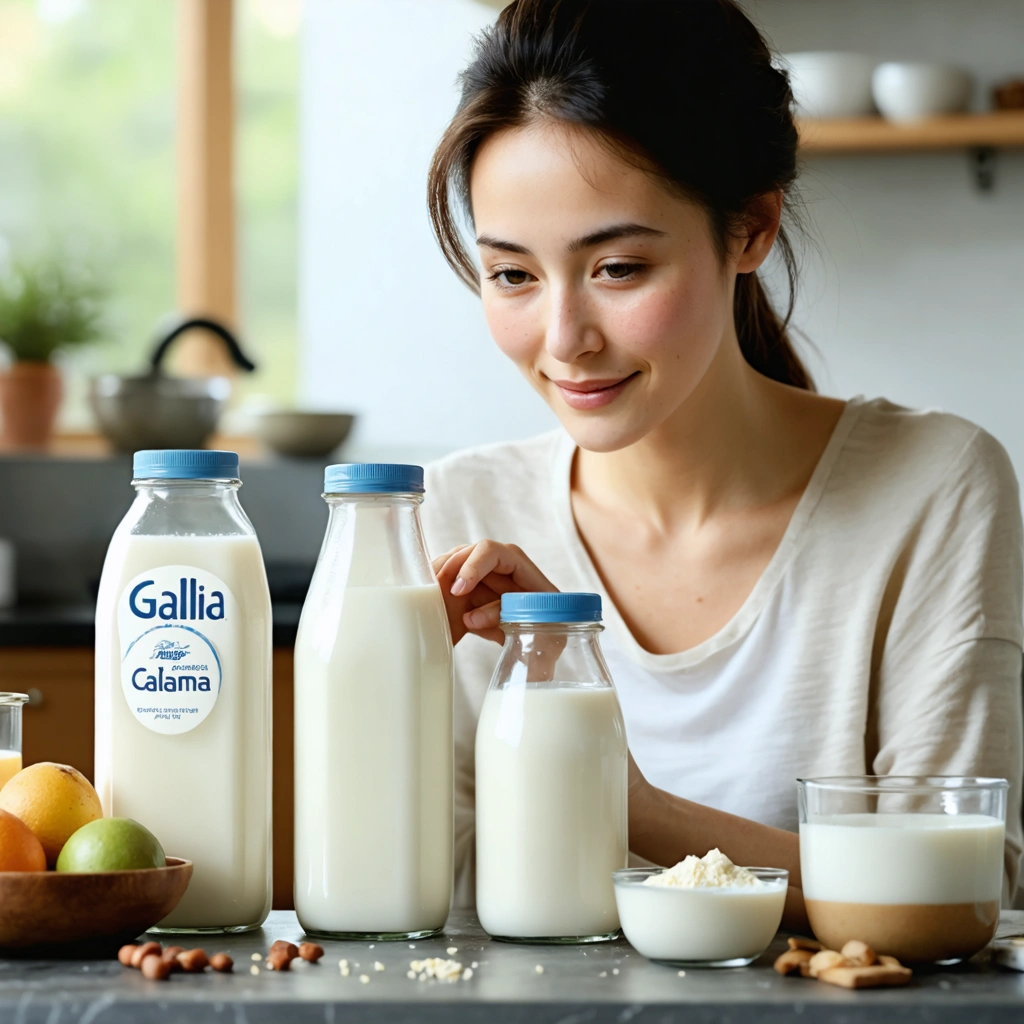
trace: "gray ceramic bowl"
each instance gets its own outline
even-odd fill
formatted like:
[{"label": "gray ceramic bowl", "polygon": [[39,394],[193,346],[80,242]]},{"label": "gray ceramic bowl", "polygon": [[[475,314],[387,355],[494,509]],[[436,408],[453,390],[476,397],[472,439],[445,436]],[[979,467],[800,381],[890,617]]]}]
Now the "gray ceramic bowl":
[{"label": "gray ceramic bowl", "polygon": [[270,410],[256,414],[253,418],[255,434],[262,443],[278,454],[294,457],[324,457],[330,455],[347,437],[355,419],[354,415],[341,413],[306,412],[295,410]]}]

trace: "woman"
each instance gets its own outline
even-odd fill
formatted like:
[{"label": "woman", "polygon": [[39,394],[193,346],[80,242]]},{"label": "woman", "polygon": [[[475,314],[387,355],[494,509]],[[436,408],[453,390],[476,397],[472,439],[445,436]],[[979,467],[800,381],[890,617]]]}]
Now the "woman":
[{"label": "woman", "polygon": [[[1005,895],[1015,892],[1021,836],[1022,529],[1017,484],[1004,449],[981,429],[950,415],[911,412],[881,400],[844,402],[818,396],[756,274],[774,247],[793,276],[793,254],[780,223],[796,173],[796,137],[787,78],[773,67],[765,42],[733,1],[515,0],[483,38],[463,80],[463,100],[434,157],[429,186],[431,216],[445,257],[479,295],[497,344],[554,410],[564,432],[458,454],[431,468],[424,522],[446,600],[457,650],[458,858],[472,861],[473,730],[500,642],[497,597],[512,588],[598,591],[606,607],[605,652],[617,685],[631,747],[630,846],[634,854],[662,864],[718,846],[737,863],[788,867],[793,881],[785,919],[792,928],[803,923],[794,784],[796,777],[843,774],[971,774],[1005,776],[1011,781]],[[455,203],[468,211],[480,259],[478,269],[460,237]]]}]

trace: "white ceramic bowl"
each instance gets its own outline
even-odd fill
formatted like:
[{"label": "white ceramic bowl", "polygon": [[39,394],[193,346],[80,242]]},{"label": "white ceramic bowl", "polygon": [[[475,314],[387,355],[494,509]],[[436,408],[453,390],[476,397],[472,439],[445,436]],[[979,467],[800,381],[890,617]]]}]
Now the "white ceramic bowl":
[{"label": "white ceramic bowl", "polygon": [[344,441],[351,429],[354,419],[353,414],[309,412],[295,410],[267,410],[253,415],[254,431],[261,442],[279,454],[294,457],[327,457]]},{"label": "white ceramic bowl", "polygon": [[946,65],[928,63],[891,62],[880,64],[874,71],[872,85],[874,99],[881,113],[890,120],[904,122],[966,111],[970,103],[973,87],[972,75],[962,69]]},{"label": "white ceramic bowl", "polygon": [[781,923],[788,886],[788,872],[782,869],[748,868],[765,884],[755,887],[684,887],[650,886],[643,884],[647,877],[662,872],[660,868],[625,869],[613,873],[616,901],[622,929],[628,941],[642,954],[652,960],[678,966],[737,967],[752,963],[770,945]]},{"label": "white ceramic bowl", "polygon": [[854,53],[823,51],[793,53],[782,55],[781,63],[788,72],[799,116],[813,118],[844,118],[871,115],[874,111],[872,96],[872,73],[877,62],[868,56]]}]

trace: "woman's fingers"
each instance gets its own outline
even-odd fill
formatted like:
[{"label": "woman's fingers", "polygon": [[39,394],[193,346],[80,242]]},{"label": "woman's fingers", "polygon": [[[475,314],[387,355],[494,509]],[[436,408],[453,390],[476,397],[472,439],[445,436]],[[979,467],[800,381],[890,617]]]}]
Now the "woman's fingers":
[{"label": "woman's fingers", "polygon": [[485,639],[500,643],[504,643],[504,633],[500,627],[500,599],[492,601],[466,613],[463,617],[464,626],[470,632]]},{"label": "woman's fingers", "polygon": [[446,571],[458,561],[462,562],[450,592],[456,596],[467,593],[492,573],[510,578],[515,587],[507,588],[528,591],[553,591],[557,590],[521,549],[514,545],[500,544],[490,539],[476,544],[470,552],[461,552],[454,554],[445,567]]}]

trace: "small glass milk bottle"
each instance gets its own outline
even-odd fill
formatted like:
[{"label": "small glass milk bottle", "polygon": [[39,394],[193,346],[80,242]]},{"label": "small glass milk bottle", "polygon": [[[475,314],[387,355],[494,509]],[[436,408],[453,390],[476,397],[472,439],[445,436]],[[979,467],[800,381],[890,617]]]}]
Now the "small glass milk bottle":
[{"label": "small glass milk bottle", "polygon": [[418,511],[425,490],[420,466],[349,464],[327,467],[324,496],[330,509],[327,532],[300,620],[295,655],[295,906],[299,921],[309,935],[387,940],[424,937],[440,931],[448,917],[453,885],[453,649],[443,599],[426,550]]},{"label": "small glass milk bottle", "polygon": [[495,938],[525,942],[572,943],[610,940],[617,935],[619,924],[611,873],[626,866],[628,850],[628,749],[621,709],[597,639],[601,626],[601,599],[595,594],[549,593],[506,593],[501,600],[501,624],[507,639],[485,697],[476,734],[476,824],[477,914],[484,929]]},{"label": "small glass milk bottle", "polygon": [[193,875],[184,897],[158,930],[232,932],[260,927],[271,906],[271,685],[272,629],[269,591],[259,542],[238,498],[239,464],[236,453],[204,450],[138,451],[134,457],[135,500],[113,535],[103,568],[96,611],[95,780],[105,815],[134,818],[155,834],[168,854],[194,861]]}]

